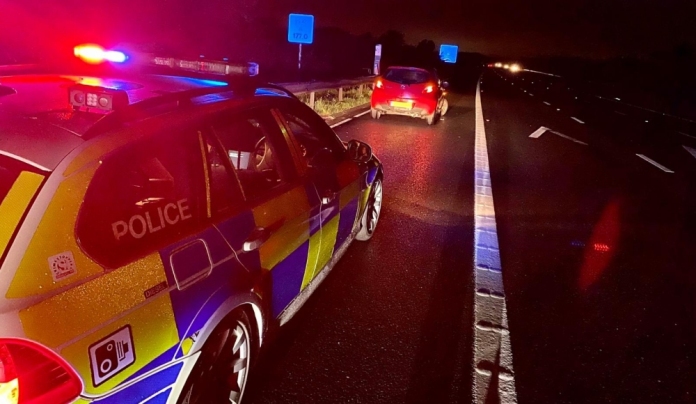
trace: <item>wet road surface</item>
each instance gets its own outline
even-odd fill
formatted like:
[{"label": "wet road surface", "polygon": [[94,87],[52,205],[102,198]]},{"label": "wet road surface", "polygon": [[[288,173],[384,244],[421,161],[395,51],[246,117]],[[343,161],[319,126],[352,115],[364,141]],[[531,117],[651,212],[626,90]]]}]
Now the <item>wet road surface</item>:
[{"label": "wet road surface", "polygon": [[245,403],[419,403],[426,402],[471,403],[471,318],[472,284],[474,100],[472,93],[450,97],[450,109],[444,120],[431,128],[422,120],[391,116],[373,120],[367,115],[335,128],[342,140],[359,139],[369,143],[384,165],[384,205],[376,233],[369,242],[354,242],[343,258],[299,313],[284,328],[265,352],[251,379]]},{"label": "wet road surface", "polygon": [[696,403],[696,357],[694,273],[696,266],[694,227],[689,223],[696,207],[692,202],[696,160],[684,147],[690,139],[680,138],[674,126],[684,123],[658,122],[654,114],[602,100],[568,87],[560,80],[528,73],[516,75],[488,72],[484,75],[482,101],[489,147],[492,177],[519,403]]},{"label": "wet road surface", "polygon": [[[696,403],[696,123],[661,116],[570,85],[561,79],[530,73],[513,74],[487,70],[481,82],[481,99],[495,208],[508,323],[494,325],[511,340],[516,397],[499,400],[494,373],[489,394],[481,403]],[[473,378],[474,222],[474,91],[451,97],[452,108],[444,120],[432,128],[417,120],[388,116],[376,121],[365,115],[335,129],[344,140],[355,138],[369,142],[386,167],[384,209],[375,237],[368,243],[356,242],[302,310],[267,347],[249,385],[249,403],[471,403]]]}]

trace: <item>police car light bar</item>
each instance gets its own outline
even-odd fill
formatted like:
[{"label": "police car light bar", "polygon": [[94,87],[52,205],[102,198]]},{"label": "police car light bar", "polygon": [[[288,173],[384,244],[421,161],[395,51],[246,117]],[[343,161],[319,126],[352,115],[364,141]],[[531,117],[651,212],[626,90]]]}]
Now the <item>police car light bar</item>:
[{"label": "police car light bar", "polygon": [[92,109],[106,112],[118,109],[129,105],[129,101],[128,94],[123,90],[118,90],[96,86],[92,86],[81,84],[77,84],[69,87],[69,101],[74,109]]},{"label": "police car light bar", "polygon": [[169,67],[175,69],[190,71],[200,73],[207,73],[221,75],[234,75],[257,76],[259,73],[259,64],[251,62],[244,64],[234,64],[225,62],[196,60],[185,60],[173,58],[161,57],[154,57],[153,62],[156,65]]},{"label": "police car light bar", "polygon": [[79,45],[74,48],[74,55],[87,63],[94,64],[99,64],[107,61],[116,63],[120,63],[124,62],[128,59],[127,55],[122,52],[113,50],[104,50],[101,46],[92,44],[87,44],[83,45]]}]

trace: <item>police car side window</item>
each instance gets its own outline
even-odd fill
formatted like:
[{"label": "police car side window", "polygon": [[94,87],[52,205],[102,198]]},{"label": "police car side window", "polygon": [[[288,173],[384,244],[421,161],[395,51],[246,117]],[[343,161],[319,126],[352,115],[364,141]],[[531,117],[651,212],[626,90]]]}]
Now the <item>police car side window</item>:
[{"label": "police car side window", "polygon": [[76,228],[77,236],[85,252],[106,267],[115,268],[138,259],[199,230],[207,215],[204,187],[204,171],[198,133],[192,131],[153,138],[127,146],[106,159],[95,175],[87,191]]},{"label": "police car side window", "polygon": [[252,200],[262,199],[272,193],[273,190],[288,182],[287,169],[287,149],[283,149],[278,139],[280,135],[278,126],[269,114],[258,111],[227,118],[213,125],[213,131],[220,140],[225,154],[234,168],[246,198]]},{"label": "police car side window", "polygon": [[208,171],[208,176],[210,180],[209,189],[210,194],[212,215],[223,217],[235,211],[243,205],[244,199],[241,190],[241,186],[236,175],[227,162],[228,157],[224,154],[217,138],[208,133],[203,138],[203,146],[206,151],[206,159]]},{"label": "police car side window", "polygon": [[[312,161],[312,159],[321,148],[329,149],[336,160],[340,160],[343,150],[340,141],[325,123],[319,117],[315,118],[296,109],[281,109],[281,112],[290,131],[300,149],[299,154],[303,157],[306,162]],[[317,121],[318,118],[321,122]]]}]

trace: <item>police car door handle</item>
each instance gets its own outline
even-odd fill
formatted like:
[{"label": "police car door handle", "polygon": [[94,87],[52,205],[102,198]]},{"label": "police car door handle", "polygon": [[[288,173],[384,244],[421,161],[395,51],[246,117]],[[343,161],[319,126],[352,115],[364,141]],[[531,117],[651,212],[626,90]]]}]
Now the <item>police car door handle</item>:
[{"label": "police car door handle", "polygon": [[267,228],[259,227],[253,230],[248,239],[244,242],[243,247],[243,251],[248,252],[256,250],[262,246],[270,237],[271,233]]}]

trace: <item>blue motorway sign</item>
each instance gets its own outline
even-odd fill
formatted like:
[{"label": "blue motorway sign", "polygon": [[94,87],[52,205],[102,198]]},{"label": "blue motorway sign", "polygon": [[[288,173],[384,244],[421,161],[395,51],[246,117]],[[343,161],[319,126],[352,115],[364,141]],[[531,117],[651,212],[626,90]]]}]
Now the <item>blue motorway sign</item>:
[{"label": "blue motorway sign", "polygon": [[290,43],[309,44],[313,44],[314,19],[314,15],[298,14],[289,14],[288,35],[288,40]]},{"label": "blue motorway sign", "polygon": [[441,60],[447,63],[456,63],[458,54],[458,45],[453,45],[441,44],[439,55]]}]

